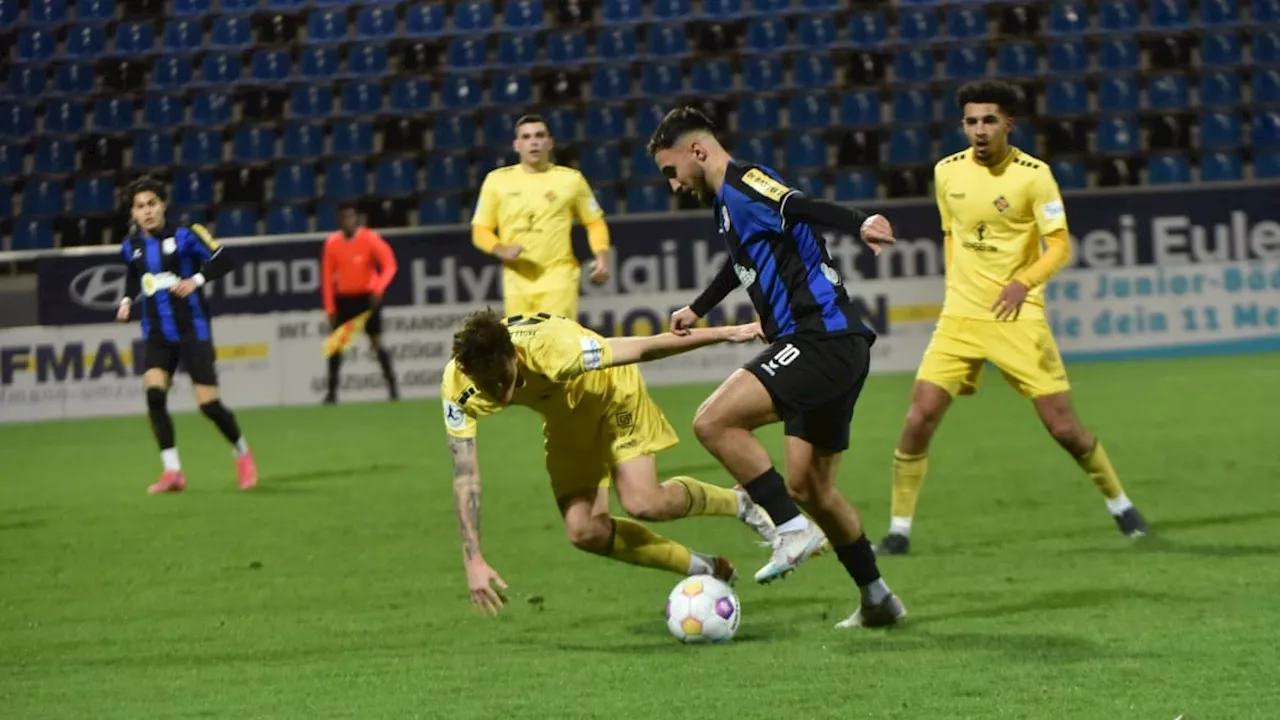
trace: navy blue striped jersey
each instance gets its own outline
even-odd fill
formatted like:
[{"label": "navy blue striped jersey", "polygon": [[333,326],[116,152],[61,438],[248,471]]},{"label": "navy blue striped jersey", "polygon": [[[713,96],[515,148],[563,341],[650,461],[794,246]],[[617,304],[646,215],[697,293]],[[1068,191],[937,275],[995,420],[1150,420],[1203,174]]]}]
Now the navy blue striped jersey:
[{"label": "navy blue striped jersey", "polygon": [[785,184],[772,169],[763,166],[730,162],[723,185],[714,202],[715,217],[739,282],[746,287],[769,341],[792,335],[838,335],[858,333],[874,339],[874,332],[865,325],[848,296],[823,240],[808,224],[787,219],[787,202],[803,195]]},{"label": "navy blue striped jersey", "polygon": [[174,342],[185,336],[192,336],[199,340],[209,340],[211,336],[209,311],[202,292],[198,290],[181,299],[169,292],[181,279],[188,279],[201,272],[205,265],[221,254],[221,247],[203,226],[195,224],[188,226],[167,226],[153,235],[140,231],[124,239],[121,252],[128,269],[127,295],[135,304],[131,313],[140,311],[143,334],[149,338],[155,336]]}]

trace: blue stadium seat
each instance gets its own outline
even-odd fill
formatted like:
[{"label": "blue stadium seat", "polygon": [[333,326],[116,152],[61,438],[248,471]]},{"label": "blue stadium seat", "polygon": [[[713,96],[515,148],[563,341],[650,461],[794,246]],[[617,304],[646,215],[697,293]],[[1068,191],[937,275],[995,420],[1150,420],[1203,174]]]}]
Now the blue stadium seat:
[{"label": "blue stadium seat", "polygon": [[647,34],[646,47],[648,54],[655,59],[671,59],[684,57],[688,55],[690,51],[688,37],[684,27],[679,25],[664,25],[660,26],[650,27]]},{"label": "blue stadium seat", "polygon": [[768,53],[780,51],[789,45],[787,26],[781,18],[756,18],[748,21],[744,46],[746,53]]},{"label": "blue stadium seat", "polygon": [[58,135],[78,135],[83,133],[86,128],[85,109],[79,102],[71,101],[52,101],[45,104],[43,129],[45,133],[50,133]]},{"label": "blue stadium seat", "polygon": [[9,71],[8,84],[8,91],[11,96],[23,100],[34,100],[40,97],[45,92],[47,84],[47,76],[44,67],[28,66],[15,67]]},{"label": "blue stadium seat", "polygon": [[32,0],[29,6],[27,22],[33,26],[59,26],[68,23],[68,9],[65,0]]},{"label": "blue stadium seat", "polygon": [[371,123],[363,121],[338,121],[330,124],[330,130],[332,137],[332,155],[339,156],[366,156],[372,154],[374,150],[374,131]]},{"label": "blue stadium seat", "polygon": [[[779,103],[776,97],[758,96],[743,99],[738,109],[738,131],[745,133],[760,133],[771,132],[782,126],[780,122]],[[798,102],[803,104],[803,96],[792,96],[792,105]],[[798,127],[802,126],[797,120],[795,112],[793,110],[791,123]]]},{"label": "blue stadium seat", "polygon": [[897,129],[891,132],[889,143],[889,163],[893,165],[921,165],[929,163],[931,158],[931,150],[929,136],[926,130],[914,128],[907,129]]},{"label": "blue stadium seat", "polygon": [[1201,159],[1201,181],[1208,182],[1239,181],[1243,179],[1243,165],[1239,154],[1235,152],[1219,152],[1204,155]]},{"label": "blue stadium seat", "polygon": [[1242,143],[1242,130],[1239,116],[1232,112],[1212,111],[1203,111],[1200,117],[1200,146],[1205,149],[1233,149],[1239,147]]},{"label": "blue stadium seat", "polygon": [[898,38],[899,42],[910,45],[928,42],[934,39],[938,34],[938,23],[936,11],[932,9],[904,9],[899,12],[898,29]]},{"label": "blue stadium seat", "polygon": [[599,206],[606,216],[612,215],[617,213],[618,200],[615,188],[610,186],[593,187],[593,193]]},{"label": "blue stadium seat", "polygon": [[312,216],[312,220],[316,228],[321,231],[327,231],[338,226],[337,215],[338,202],[333,200],[325,200],[315,204]]},{"label": "blue stadium seat", "polygon": [[242,207],[222,207],[217,212],[214,223],[214,230],[221,237],[246,237],[258,235],[257,226],[258,220],[257,213],[252,208]]},{"label": "blue stadium seat", "polygon": [[191,57],[180,56],[166,56],[158,58],[152,68],[151,85],[154,89],[169,91],[184,91],[193,81],[193,73]]},{"label": "blue stadium seat", "polygon": [[1188,183],[1191,179],[1190,163],[1186,155],[1170,155],[1166,154],[1152,157],[1148,160],[1149,180],[1150,184],[1157,185]]},{"label": "blue stadium seat", "polygon": [[77,0],[75,4],[75,11],[77,22],[97,23],[107,22],[115,19],[116,7],[114,0]]},{"label": "blue stadium seat", "polygon": [[445,108],[450,110],[469,109],[477,107],[483,102],[483,89],[479,79],[474,77],[457,76],[446,79],[442,87],[441,94],[442,103]]},{"label": "blue stadium seat", "polygon": [[944,157],[960,152],[969,147],[969,142],[962,128],[953,126],[948,128],[943,127],[940,146],[940,155]]},{"label": "blue stadium seat", "polygon": [[[260,0],[220,0],[219,5],[219,11],[223,16],[240,15],[251,15],[257,11]],[[319,0],[318,4],[324,4],[324,0]]]},{"label": "blue stadium seat", "polygon": [[376,168],[375,192],[379,195],[391,197],[409,195],[418,191],[418,168],[414,159],[401,157],[385,159],[379,162]]},{"label": "blue stadium seat", "polygon": [[1200,0],[1200,22],[1204,27],[1234,26],[1240,23],[1241,17],[1240,6],[1238,0]]},{"label": "blue stadium seat", "polygon": [[[822,130],[831,127],[831,112],[830,99],[826,93],[805,95],[797,94],[791,96],[788,105],[789,122],[787,127],[793,128]],[[739,125],[742,126],[742,110],[739,110]],[[778,127],[775,117],[775,122],[770,129]]]},{"label": "blue stadium seat", "polygon": [[802,17],[798,22],[798,41],[800,46],[810,51],[817,51],[826,50],[836,43],[838,35],[833,17],[829,15]]},{"label": "blue stadium seat", "polygon": [[1047,88],[1046,97],[1046,106],[1047,114],[1052,116],[1075,115],[1081,115],[1087,113],[1089,109],[1089,92],[1083,80],[1063,80],[1050,83]]},{"label": "blue stadium seat", "polygon": [[248,17],[230,16],[223,16],[215,19],[210,34],[210,47],[214,49],[237,50],[245,50],[250,48],[253,44],[251,21]]},{"label": "blue stadium seat", "polygon": [[1103,32],[1114,33],[1127,33],[1137,31],[1141,18],[1141,12],[1136,0],[1103,0],[1099,10],[1099,27]]},{"label": "blue stadium seat", "polygon": [[1202,65],[1211,66],[1236,66],[1241,64],[1243,57],[1243,50],[1239,35],[1232,33],[1211,33],[1201,36],[1200,43],[1200,53]]},{"label": "blue stadium seat", "polygon": [[240,126],[236,132],[233,143],[234,157],[237,162],[254,163],[268,162],[274,159],[276,152],[276,134],[273,128],[267,127]]},{"label": "blue stadium seat", "polygon": [[[295,200],[310,201],[316,196],[317,182],[315,166],[308,163],[283,163],[277,165],[273,175],[274,200]],[[289,136],[286,132],[286,146]]]},{"label": "blue stadium seat", "polygon": [[175,17],[186,18],[200,18],[213,14],[212,4],[212,0],[173,0],[169,9],[170,14]]},{"label": "blue stadium seat", "polygon": [[468,183],[468,163],[465,157],[456,155],[434,155],[429,160],[426,171],[426,189],[431,191],[438,190],[460,190],[466,187]]},{"label": "blue stadium seat", "polygon": [[[650,138],[661,122],[667,110],[666,104],[661,102],[647,102],[640,105],[636,108],[634,117],[637,136],[642,139]],[[742,103],[744,107],[749,101],[744,99]],[[739,115],[742,111],[740,106]],[[739,127],[742,121],[739,120]]]},{"label": "blue stadium seat", "polygon": [[343,42],[346,38],[348,30],[347,14],[343,11],[329,10],[318,10],[313,12],[308,16],[307,25],[307,44],[333,44]]},{"label": "blue stadium seat", "polygon": [[895,60],[895,75],[898,82],[905,83],[928,83],[936,77],[936,63],[932,52],[927,50],[908,50],[899,52]]},{"label": "blue stadium seat", "polygon": [[661,97],[676,96],[683,92],[684,79],[679,64],[657,63],[646,63],[642,72],[641,85],[642,92],[648,95]]},{"label": "blue stadium seat", "polygon": [[323,126],[311,123],[293,121],[285,125],[283,135],[283,154],[286,159],[306,160],[318,157],[324,154],[325,131]]},{"label": "blue stadium seat", "polygon": [[1090,27],[1090,18],[1088,9],[1084,3],[1077,0],[1062,0],[1053,4],[1046,30],[1046,34],[1053,36],[1073,36],[1082,35],[1088,32]]},{"label": "blue stadium seat", "polygon": [[381,112],[383,104],[383,95],[381,83],[377,82],[351,82],[342,87],[341,108],[342,114],[361,116],[375,115]]},{"label": "blue stadium seat", "polygon": [[[543,115],[549,130],[554,138],[564,142],[574,142],[577,138],[577,118],[573,111],[565,108],[556,108],[547,110]],[[508,139],[511,137],[513,122],[508,128]]]},{"label": "blue stadium seat", "polygon": [[195,167],[217,165],[223,161],[223,135],[219,132],[204,130],[187,130],[182,134],[181,145],[181,161],[184,166]]},{"label": "blue stadium seat", "polygon": [[1052,75],[1078,74],[1087,71],[1089,63],[1088,53],[1083,43],[1076,41],[1068,41],[1051,44],[1049,52],[1049,70]]},{"label": "blue stadium seat", "polygon": [[12,236],[12,249],[16,251],[45,249],[54,247],[54,235],[52,222],[44,219],[26,217],[22,217],[15,220]]},{"label": "blue stadium seat", "polygon": [[93,60],[105,55],[105,34],[102,26],[89,25],[69,27],[64,44],[64,55],[71,59]]},{"label": "blue stadium seat", "polygon": [[[1233,70],[1226,72],[1207,72],[1201,77],[1200,90],[1200,103],[1205,106],[1218,107],[1233,107],[1240,104],[1241,100],[1240,84],[1238,76]],[[1257,97],[1257,91],[1255,87],[1255,101]],[[1255,82],[1259,76],[1255,74]]]},{"label": "blue stadium seat", "polygon": [[1189,104],[1189,88],[1186,76],[1181,74],[1171,75],[1147,76],[1148,104],[1150,108],[1160,110],[1178,110],[1187,108]]},{"label": "blue stadium seat", "polygon": [[584,150],[580,158],[579,167],[590,183],[605,183],[617,181],[622,177],[621,166],[621,155],[616,144],[608,143],[604,144],[595,144]]},{"label": "blue stadium seat", "polygon": [[0,143],[0,177],[18,176],[25,174],[24,164],[25,152],[23,146],[15,143]]},{"label": "blue stadium seat", "polygon": [[175,173],[172,183],[172,204],[177,207],[207,206],[214,204],[214,182],[211,174],[205,171],[184,171]]},{"label": "blue stadium seat", "polygon": [[432,39],[442,37],[446,33],[447,17],[443,3],[433,2],[428,4],[413,4],[408,6],[405,11],[405,37],[413,39]]},{"label": "blue stadium seat", "polygon": [[629,24],[642,22],[643,18],[643,0],[604,0],[601,14],[603,23],[607,25]]},{"label": "blue stadium seat", "polygon": [[637,38],[635,30],[632,26],[609,27],[597,35],[596,56],[601,62],[630,62],[634,60],[637,54]]},{"label": "blue stadium seat", "polygon": [[181,96],[161,95],[149,95],[146,101],[143,118],[144,126],[161,129],[177,127],[183,124],[186,118],[186,106]]},{"label": "blue stadium seat", "polygon": [[1252,120],[1252,143],[1255,148],[1268,149],[1280,148],[1280,112],[1267,112],[1255,114]]},{"label": "blue stadium seat", "polygon": [[234,98],[224,93],[218,92],[203,92],[197,94],[192,105],[192,118],[195,124],[213,127],[228,125],[233,121]]},{"label": "blue stadium seat", "polygon": [[1101,42],[1099,46],[1099,65],[1105,72],[1128,71],[1138,71],[1141,59],[1140,50],[1136,41],[1131,39],[1115,39]]},{"label": "blue stadium seat", "polygon": [[495,26],[495,16],[493,4],[490,0],[473,0],[455,5],[452,13],[454,32],[462,34],[487,33],[493,30]]},{"label": "blue stadium seat", "polygon": [[386,7],[364,7],[359,10],[356,17],[355,36],[357,40],[389,40],[394,39],[397,33],[397,21],[395,9]]},{"label": "blue stadium seat", "polygon": [[671,196],[670,191],[662,185],[654,185],[633,183],[627,185],[626,206],[628,214],[665,212],[669,210],[669,204]]},{"label": "blue stadium seat", "polygon": [[333,161],[326,164],[324,169],[325,185],[324,197],[335,200],[352,199],[364,196],[367,191],[367,169],[363,161]]},{"label": "blue stadium seat", "polygon": [[692,90],[700,96],[710,96],[723,94],[731,92],[733,88],[734,74],[732,66],[729,60],[724,58],[713,58],[694,63],[691,78]]},{"label": "blue stadium seat", "polygon": [[592,78],[591,92],[593,101],[606,101],[622,99],[631,95],[632,87],[632,80],[630,67],[604,67],[596,70]]},{"label": "blue stadium seat", "polygon": [[586,112],[586,130],[585,138],[589,141],[603,141],[614,140],[627,135],[627,127],[625,114],[622,108],[613,106],[590,106]]},{"label": "blue stadium seat", "polygon": [[882,107],[879,95],[871,91],[858,91],[842,94],[840,102],[840,114],[839,121],[841,125],[854,127],[879,125],[882,121]]},{"label": "blue stadium seat", "polygon": [[585,34],[578,30],[559,30],[547,34],[544,39],[549,65],[560,66],[572,65],[581,63],[586,59],[587,55]]},{"label": "blue stadium seat", "polygon": [[884,13],[881,11],[858,12],[850,17],[848,25],[848,44],[854,49],[872,49],[880,47],[888,42],[888,25]]},{"label": "blue stadium seat", "polygon": [[650,5],[650,10],[653,20],[657,22],[684,21],[692,18],[693,14],[691,0],[654,0]]},{"label": "blue stadium seat", "polygon": [[[475,146],[476,126],[474,117],[466,114],[451,113],[438,117],[433,128],[433,143],[435,147],[445,149],[467,149]],[[510,141],[513,135],[512,130],[508,127],[507,141]]]},{"label": "blue stadium seat", "polygon": [[199,21],[174,19],[167,22],[164,29],[162,44],[165,53],[192,53],[200,50],[203,44],[203,32]]},{"label": "blue stadium seat", "polygon": [[299,77],[305,80],[329,80],[338,76],[340,63],[338,51],[333,47],[316,47],[304,49],[300,54],[299,63]]},{"label": "blue stadium seat", "polygon": [[745,12],[744,15],[752,15],[772,17],[782,16],[790,10],[791,0],[750,0],[750,9]]},{"label": "blue stadium seat", "polygon": [[487,50],[485,44],[482,40],[467,38],[455,38],[449,41],[446,52],[446,63],[448,68],[452,70],[471,70],[483,68],[488,64]]},{"label": "blue stadium seat", "polygon": [[504,28],[509,31],[514,30],[519,31],[540,29],[545,24],[545,14],[542,0],[514,0],[506,3],[504,11]]},{"label": "blue stadium seat", "polygon": [[947,52],[946,61],[946,72],[948,80],[965,81],[980,78],[986,75],[987,56],[985,48],[975,47],[960,47],[951,49]]},{"label": "blue stadium seat", "polygon": [[57,93],[66,95],[83,96],[92,92],[96,84],[96,78],[93,65],[89,63],[68,62],[58,64],[56,72],[56,83]]},{"label": "blue stadium seat", "polygon": [[1104,112],[1127,112],[1137,110],[1139,105],[1139,88],[1137,78],[1130,76],[1121,76],[1117,77],[1104,77],[1099,81],[1098,98],[1098,108]]},{"label": "blue stadium seat", "polygon": [[1254,64],[1273,65],[1280,64],[1280,31],[1261,32],[1254,35],[1252,45]]},{"label": "blue stadium seat", "polygon": [[1188,0],[1152,0],[1149,13],[1149,24],[1152,28],[1159,29],[1176,30],[1186,28],[1190,23],[1190,12]]},{"label": "blue stadium seat", "polygon": [[273,235],[288,234],[299,234],[308,232],[308,219],[305,207],[294,205],[273,205],[268,212],[266,226],[266,232]]},{"label": "blue stadium seat", "polygon": [[538,46],[537,37],[532,34],[510,34],[502,36],[499,40],[497,64],[501,67],[510,68],[525,68],[532,67],[537,61]]},{"label": "blue stadium seat", "polygon": [[931,123],[934,118],[934,100],[928,91],[920,90],[901,90],[894,93],[893,98],[893,117],[895,124],[913,125]]},{"label": "blue stadium seat", "polygon": [[801,193],[807,196],[820,199],[824,199],[826,192],[826,187],[824,179],[821,174],[803,174],[797,175],[794,179],[794,187]]},{"label": "blue stadium seat", "polygon": [[1280,24],[1280,0],[1251,0],[1251,17],[1254,25],[1265,24]]},{"label": "blue stadium seat", "polygon": [[785,166],[789,169],[802,169],[823,168],[827,166],[827,146],[820,135],[788,133],[785,149]]},{"label": "blue stadium seat", "polygon": [[1097,132],[1097,152],[1108,154],[1132,154],[1139,151],[1139,135],[1136,119],[1130,116],[1108,118],[1099,121]]},{"label": "blue stadium seat", "polygon": [[210,86],[228,86],[237,84],[241,81],[243,65],[239,53],[212,52],[205,55],[202,60],[199,84]]},{"label": "blue stadium seat", "polygon": [[797,57],[793,62],[793,75],[795,87],[806,89],[827,89],[835,85],[836,76],[834,64],[830,55],[823,53],[806,53],[801,57]]},{"label": "blue stadium seat", "polygon": [[1271,151],[1273,152],[1255,153],[1255,177],[1262,179],[1269,179],[1280,178],[1280,151]]},{"label": "blue stadium seat", "polygon": [[867,170],[854,170],[840,173],[836,176],[835,197],[836,201],[851,201],[875,199],[878,193],[878,185],[874,172]]},{"label": "blue stadium seat", "polygon": [[951,39],[966,41],[984,39],[988,36],[988,30],[986,13],[984,9],[952,8],[947,12],[947,34]]},{"label": "blue stadium seat", "polygon": [[35,145],[34,165],[35,173],[43,175],[67,175],[73,173],[76,168],[76,153],[74,144],[68,141],[51,138],[41,138]]},{"label": "blue stadium seat", "polygon": [[726,20],[737,19],[743,16],[743,5],[741,0],[704,0],[703,5],[703,13],[705,17],[718,20]]},{"label": "blue stadium seat", "polygon": [[630,168],[629,181],[642,181],[657,177],[658,171],[652,158],[648,153],[643,143],[634,143],[630,160]]},{"label": "blue stadium seat", "polygon": [[450,196],[436,197],[422,201],[419,206],[419,223],[427,225],[456,224],[461,216],[461,207],[459,199],[455,194]]},{"label": "blue stadium seat", "polygon": [[[483,114],[484,121],[482,128],[484,144],[500,146],[509,144],[512,140],[514,125],[519,116],[518,112],[511,110],[497,112],[487,112]],[[552,131],[553,137],[560,138]],[[439,122],[443,122],[445,118],[441,117]]]},{"label": "blue stadium seat", "polygon": [[1280,104],[1280,69],[1272,69],[1260,68],[1254,71],[1252,82],[1253,103],[1267,105]]},{"label": "blue stadium seat", "polygon": [[395,113],[416,115],[428,111],[432,105],[432,90],[430,84],[424,79],[402,78],[392,81],[390,95],[390,110]]},{"label": "blue stadium seat", "polygon": [[1033,129],[1033,125],[1028,123],[1015,124],[1009,135],[1010,144],[1033,154],[1037,154],[1037,144]]},{"label": "blue stadium seat", "polygon": [[348,76],[362,78],[376,78],[386,76],[389,71],[389,60],[386,44],[368,43],[348,47]]},{"label": "blue stadium seat", "polygon": [[741,156],[744,161],[773,166],[776,154],[774,142],[771,136],[756,136],[743,139],[740,143],[735,153],[735,157]]},{"label": "blue stadium seat", "polygon": [[156,38],[153,22],[125,22],[119,24],[113,34],[114,40],[113,46],[115,55],[127,57],[139,57],[151,54],[155,51]]},{"label": "blue stadium seat", "polygon": [[18,24],[20,13],[20,8],[19,3],[13,0],[3,0],[0,4],[0,33],[6,33],[15,28]]},{"label": "blue stadium seat", "polygon": [[784,77],[782,65],[778,57],[755,57],[743,60],[744,65],[743,69],[742,82],[747,89],[758,92],[772,92],[784,86]]},{"label": "blue stadium seat", "polygon": [[272,85],[278,85],[285,84],[292,74],[292,56],[289,50],[280,49],[276,50],[259,50],[254,53],[251,66],[251,76],[254,82]]},{"label": "blue stadium seat", "polygon": [[1050,162],[1050,167],[1061,189],[1081,189],[1087,187],[1087,173],[1082,161],[1069,159],[1059,159]]},{"label": "blue stadium seat", "polygon": [[1037,44],[1026,42],[1001,43],[998,49],[996,62],[998,74],[1007,77],[1024,77],[1039,75],[1039,53]]},{"label": "blue stadium seat", "polygon": [[491,100],[494,104],[526,106],[533,102],[533,90],[531,77],[525,74],[513,74],[491,77]]}]

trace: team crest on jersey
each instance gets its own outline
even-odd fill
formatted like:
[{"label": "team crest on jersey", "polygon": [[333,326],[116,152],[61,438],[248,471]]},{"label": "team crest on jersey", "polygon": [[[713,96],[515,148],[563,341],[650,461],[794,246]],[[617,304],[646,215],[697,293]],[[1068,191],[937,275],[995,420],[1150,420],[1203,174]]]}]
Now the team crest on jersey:
[{"label": "team crest on jersey", "polygon": [[1003,213],[1010,207],[1010,204],[1002,194],[993,203],[998,212]]},{"label": "team crest on jersey", "polygon": [[549,202],[554,202],[557,198],[556,194],[552,191],[548,191],[545,195],[546,200]]}]

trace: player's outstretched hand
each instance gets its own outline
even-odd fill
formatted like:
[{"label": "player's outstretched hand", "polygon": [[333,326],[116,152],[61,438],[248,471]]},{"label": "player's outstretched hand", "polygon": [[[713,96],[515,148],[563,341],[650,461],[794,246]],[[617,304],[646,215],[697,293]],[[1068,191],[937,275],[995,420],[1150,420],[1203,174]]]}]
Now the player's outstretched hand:
[{"label": "player's outstretched hand", "polygon": [[523,251],[523,246],[512,244],[510,245],[499,245],[494,248],[494,254],[504,261],[509,262],[513,261],[519,258]]},{"label": "player's outstretched hand", "polygon": [[680,336],[687,335],[700,318],[690,307],[686,306],[672,314],[670,324],[670,328],[672,333]]},{"label": "player's outstretched hand", "polygon": [[883,215],[876,214],[865,219],[860,229],[861,239],[871,247],[877,256],[882,252],[881,244],[891,244],[895,242],[892,226]]},{"label": "player's outstretched hand", "polygon": [[117,311],[116,318],[117,322],[128,322],[130,317],[131,303],[126,302],[121,303]]},{"label": "player's outstretched hand", "polygon": [[480,611],[490,615],[496,614],[503,606],[503,599],[499,590],[508,588],[505,582],[483,559],[475,559],[466,563],[466,570],[471,601]]},{"label": "player's outstretched hand", "polygon": [[1004,287],[992,308],[995,313],[997,320],[1016,320],[1025,301],[1028,293],[1028,288],[1022,282],[1015,280]]},{"label": "player's outstretched hand", "polygon": [[171,292],[178,298],[185,298],[198,289],[198,286],[195,281],[188,278],[181,280],[172,288]]},{"label": "player's outstretched hand", "polygon": [[761,324],[758,322],[748,324],[726,327],[728,342],[739,343],[744,343],[756,340],[764,340],[764,335]]}]

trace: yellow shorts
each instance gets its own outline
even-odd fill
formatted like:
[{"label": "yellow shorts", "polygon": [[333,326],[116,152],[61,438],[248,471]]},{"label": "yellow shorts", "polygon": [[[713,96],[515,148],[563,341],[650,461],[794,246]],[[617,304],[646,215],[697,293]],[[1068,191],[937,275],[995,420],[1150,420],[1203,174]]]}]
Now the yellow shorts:
[{"label": "yellow shorts", "polygon": [[619,383],[609,404],[603,412],[597,411],[572,423],[558,427],[544,426],[547,471],[557,500],[592,492],[609,485],[614,467],[633,459],[654,454],[678,444],[678,437],[661,410],[649,395],[639,371],[635,366],[626,366]]},{"label": "yellow shorts", "polygon": [[1066,370],[1048,324],[1042,320],[1028,320],[1008,322],[949,316],[941,316],[919,366],[916,379],[941,387],[953,396],[976,393],[984,363],[989,361],[1000,370],[1007,382],[1023,395],[1032,398],[1065,392],[1070,389]]},{"label": "yellow shorts", "polygon": [[534,292],[520,293],[504,293],[504,314],[509,317],[517,315],[529,315],[541,312],[564,317],[578,321],[579,287],[575,284],[567,285]]}]

